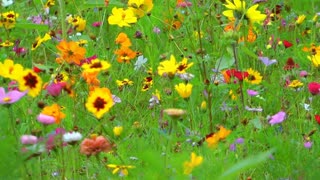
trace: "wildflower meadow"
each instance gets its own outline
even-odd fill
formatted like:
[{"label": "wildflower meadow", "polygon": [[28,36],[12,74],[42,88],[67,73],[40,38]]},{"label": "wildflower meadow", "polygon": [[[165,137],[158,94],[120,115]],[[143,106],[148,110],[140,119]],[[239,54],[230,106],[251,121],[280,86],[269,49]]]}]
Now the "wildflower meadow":
[{"label": "wildflower meadow", "polygon": [[320,137],[320,0],[102,0],[0,0],[0,179],[142,179],[317,179],[320,175]]}]

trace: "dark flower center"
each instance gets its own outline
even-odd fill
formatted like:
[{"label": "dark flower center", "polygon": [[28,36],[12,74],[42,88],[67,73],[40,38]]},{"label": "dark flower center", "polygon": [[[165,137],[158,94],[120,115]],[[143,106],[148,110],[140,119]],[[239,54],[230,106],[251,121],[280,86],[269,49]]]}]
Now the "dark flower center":
[{"label": "dark flower center", "polygon": [[94,103],[94,107],[98,110],[96,111],[100,111],[100,109],[104,109],[105,108],[105,104],[107,104],[107,103],[103,98],[97,97]]},{"label": "dark flower center", "polygon": [[97,62],[93,63],[90,67],[91,68],[101,68],[102,66],[101,62]]},{"label": "dark flower center", "polygon": [[251,75],[247,78],[251,81],[257,80],[255,79],[257,78],[253,75]]},{"label": "dark flower center", "polygon": [[182,64],[180,65],[179,65],[177,69],[180,71],[182,71],[186,69],[187,67],[187,65],[186,64]]},{"label": "dark flower center", "polygon": [[30,73],[27,74],[29,75],[24,76],[25,84],[25,86],[27,86],[31,88],[35,88],[37,83],[38,83],[37,77],[33,75]]}]

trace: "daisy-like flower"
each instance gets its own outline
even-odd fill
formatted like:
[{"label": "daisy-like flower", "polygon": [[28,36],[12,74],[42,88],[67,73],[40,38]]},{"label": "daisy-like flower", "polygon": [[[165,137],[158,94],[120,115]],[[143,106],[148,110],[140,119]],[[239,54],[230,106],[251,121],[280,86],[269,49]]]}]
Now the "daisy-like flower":
[{"label": "daisy-like flower", "polygon": [[19,64],[14,64],[14,61],[10,59],[7,59],[2,62],[4,63],[0,62],[0,76],[4,77],[5,78],[9,78],[15,80],[17,80],[18,77],[21,72],[23,72],[23,66]]},{"label": "daisy-like flower", "polygon": [[64,134],[63,135],[62,140],[67,143],[72,144],[76,142],[81,140],[82,138],[82,137],[81,133],[77,132],[68,132]]},{"label": "daisy-like flower", "polygon": [[59,124],[64,117],[65,119],[65,115],[62,111],[61,113],[61,109],[62,109],[60,105],[56,104],[51,104],[53,105],[44,107],[40,115],[44,115],[53,117],[55,121],[56,124]]},{"label": "daisy-like flower", "polygon": [[[8,40],[5,41],[0,44],[0,47],[10,47],[14,45],[14,43]],[[1,28],[1,23],[0,26]]]},{"label": "daisy-like flower", "polygon": [[21,92],[16,90],[12,90],[6,93],[4,88],[2,87],[0,87],[0,104],[11,104],[16,102],[22,98],[27,92],[25,91],[26,92]]},{"label": "daisy-like flower", "polygon": [[230,0],[226,0],[227,4],[224,4],[225,7],[229,9],[230,10],[227,10],[223,11],[223,15],[224,15],[230,19],[233,20],[235,19],[240,20],[244,14],[244,18],[249,21],[250,24],[259,23],[263,21],[267,16],[259,11],[257,9],[259,5],[257,4],[254,5],[246,9],[246,2],[242,0],[233,0],[233,2]]},{"label": "daisy-like flower", "polygon": [[100,154],[98,153],[102,152],[109,152],[112,150],[112,146],[109,140],[106,138],[102,136],[98,136],[97,134],[93,134],[89,137],[91,138],[85,138],[82,142],[80,146],[80,153],[84,154],[88,156]]},{"label": "daisy-like flower", "polygon": [[298,88],[304,85],[303,84],[303,83],[298,80],[294,80],[287,86],[294,88]]},{"label": "daisy-like flower", "polygon": [[247,70],[248,76],[249,77],[245,78],[246,81],[252,84],[260,84],[262,80],[262,77],[259,72],[254,70],[251,68]]},{"label": "daisy-like flower", "polygon": [[158,67],[158,74],[161,76],[167,76],[171,78],[173,78],[177,70],[178,66],[178,63],[177,65],[176,60],[174,56],[172,55],[171,55],[169,60],[165,60],[161,62],[160,63]]},{"label": "daisy-like flower", "polygon": [[129,86],[133,85],[133,81],[130,80],[126,78],[122,80],[116,80],[117,85],[119,89],[121,89],[125,86],[131,85]]},{"label": "daisy-like flower", "polygon": [[186,98],[190,97],[191,93],[192,93],[192,89],[193,85],[188,83],[187,84],[181,83],[177,85],[175,85],[175,89],[182,98]]},{"label": "daisy-like flower", "polygon": [[299,15],[295,23],[295,24],[299,25],[302,24],[306,17],[304,14],[303,15]]},{"label": "daisy-like flower", "polygon": [[51,37],[49,33],[47,33],[44,35],[45,36],[41,38],[40,36],[36,38],[36,40],[32,45],[31,51],[32,50],[34,50],[42,44],[42,43],[51,39]]},{"label": "daisy-like flower", "polygon": [[269,120],[269,123],[272,125],[282,123],[286,118],[286,113],[283,111],[281,111],[271,117]]},{"label": "daisy-like flower", "polygon": [[2,0],[0,3],[2,7],[6,7],[12,5],[13,4],[13,0]]},{"label": "daisy-like flower", "polygon": [[79,16],[73,17],[71,16],[67,18],[68,23],[72,25],[72,26],[76,31],[81,32],[85,30],[86,24],[86,20],[82,18]]},{"label": "daisy-like flower", "polygon": [[117,36],[117,37],[115,41],[116,44],[120,44],[120,45],[125,47],[129,47],[131,46],[131,42],[127,35],[128,34],[126,34],[122,32]]},{"label": "daisy-like flower", "polygon": [[108,70],[111,66],[111,64],[106,61],[98,59],[95,59],[93,60],[89,63],[84,63],[81,67],[83,68],[84,72],[92,73]]},{"label": "daisy-like flower", "polygon": [[129,8],[132,9],[136,16],[140,18],[144,16],[145,14],[150,12],[152,10],[153,6],[153,1],[151,0],[129,0],[128,3]]},{"label": "daisy-like flower", "polygon": [[136,168],[134,167],[136,166],[126,165],[121,165],[109,164],[105,166],[108,168],[109,168],[113,169],[112,174],[120,173],[119,174],[120,177],[126,176],[130,173],[128,173],[128,169]]},{"label": "daisy-like flower", "polygon": [[308,58],[312,63],[314,66],[314,67],[318,67],[316,68],[320,67],[320,53],[317,53],[317,54],[310,56],[308,56]]},{"label": "daisy-like flower", "polygon": [[183,58],[182,61],[177,64],[176,73],[178,74],[182,74],[186,73],[186,70],[190,68],[194,63],[192,62],[188,64],[188,60],[187,58]]},{"label": "daisy-like flower", "polygon": [[114,7],[112,10],[112,14],[108,19],[108,23],[111,25],[117,25],[120,27],[126,26],[129,27],[131,26],[129,25],[137,22],[137,18],[134,13],[132,9],[128,9],[124,10],[125,9],[121,8]]},{"label": "daisy-like flower", "polygon": [[65,61],[70,64],[73,63],[80,65],[82,59],[83,61],[85,58],[86,49],[82,47],[80,47],[77,43],[72,41],[68,42],[64,40],[63,40],[56,46],[60,52],[61,57],[58,59],[57,58],[58,63]]},{"label": "daisy-like flower", "polygon": [[19,75],[17,78],[18,83],[19,85],[19,89],[20,91],[24,91],[28,90],[28,95],[35,97],[40,93],[42,86],[42,80],[38,74],[33,71],[29,69],[28,69],[19,73]]},{"label": "daisy-like flower", "polygon": [[191,160],[189,161],[184,162],[183,167],[184,165],[184,174],[188,175],[191,174],[194,168],[202,164],[203,160],[203,157],[201,156],[197,156],[193,151],[191,154]]},{"label": "daisy-like flower", "polygon": [[210,133],[212,134],[207,135],[205,141],[207,142],[208,146],[208,147],[213,148],[217,146],[215,145],[217,145],[219,141],[224,140],[231,132],[231,130],[229,130],[223,127],[224,126],[219,126],[219,131],[215,133]]},{"label": "daisy-like flower", "polygon": [[20,17],[19,16],[19,14],[14,12],[15,11],[8,11],[10,12],[5,12],[0,15],[0,27],[4,27],[6,29],[11,29],[15,27],[16,22],[16,18]]},{"label": "daisy-like flower", "polygon": [[130,49],[129,47],[121,46],[121,48],[115,51],[115,54],[119,56],[117,56],[117,61],[120,63],[124,63],[122,62],[128,63],[133,59],[136,57],[136,52]]},{"label": "daisy-like flower", "polygon": [[110,109],[114,104],[111,92],[110,91],[108,88],[96,88],[92,91],[91,91],[87,100],[86,105],[87,110],[91,112],[99,119],[107,112],[110,110]]}]

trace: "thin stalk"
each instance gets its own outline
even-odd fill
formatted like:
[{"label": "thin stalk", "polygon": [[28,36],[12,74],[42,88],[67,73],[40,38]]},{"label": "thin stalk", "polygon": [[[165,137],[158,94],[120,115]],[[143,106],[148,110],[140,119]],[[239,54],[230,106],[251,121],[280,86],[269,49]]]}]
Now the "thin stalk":
[{"label": "thin stalk", "polygon": [[64,5],[64,1],[62,0],[58,0],[58,2],[60,13],[59,12],[61,22],[62,38],[62,39],[66,39],[67,37],[67,32],[66,27],[65,20],[64,20],[66,16],[65,11]]},{"label": "thin stalk", "polygon": [[[232,44],[233,56],[234,56],[236,69],[239,70],[239,63],[237,55],[236,47],[236,43],[234,43]],[[239,81],[240,94],[242,106],[243,109],[244,107],[244,98],[243,89],[243,85],[242,81]]]}]

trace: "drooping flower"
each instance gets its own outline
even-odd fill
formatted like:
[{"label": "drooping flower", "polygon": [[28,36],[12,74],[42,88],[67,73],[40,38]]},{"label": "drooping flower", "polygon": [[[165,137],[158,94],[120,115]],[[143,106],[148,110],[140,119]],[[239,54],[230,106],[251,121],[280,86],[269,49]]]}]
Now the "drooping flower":
[{"label": "drooping flower", "polygon": [[19,86],[19,90],[22,91],[28,91],[28,95],[33,96],[31,97],[35,97],[40,93],[42,86],[42,81],[40,77],[38,74],[29,69],[22,71],[20,75],[17,79]]},{"label": "drooping flower", "polygon": [[231,20],[235,20],[236,19],[240,20],[244,14],[244,18],[248,20],[250,24],[259,23],[263,21],[266,17],[266,15],[257,10],[257,9],[259,5],[257,4],[254,5],[246,9],[246,2],[242,0],[233,0],[233,2],[230,0],[226,0],[227,4],[224,4],[225,7],[229,9],[230,10],[227,10],[223,11],[223,14]]},{"label": "drooping flower", "polygon": [[20,75],[21,72],[23,72],[23,66],[19,64],[14,64],[14,61],[10,59],[5,59],[3,63],[1,61],[0,64],[0,76],[4,77],[5,78],[9,78],[15,80],[17,80]]},{"label": "drooping flower", "polygon": [[93,59],[95,60],[91,60],[91,62],[87,63],[85,63],[81,66],[85,72],[92,73],[108,70],[111,66],[111,64],[106,61],[98,59]]},{"label": "drooping flower", "polygon": [[47,41],[51,39],[51,37],[49,33],[47,33],[43,36],[45,37],[40,37],[40,36],[36,38],[35,42],[32,44],[31,50],[34,50],[42,44],[42,43]]},{"label": "drooping flower", "polygon": [[262,80],[262,77],[259,72],[254,70],[251,68],[247,70],[248,75],[249,76],[245,78],[246,81],[252,84],[260,84]]},{"label": "drooping flower", "polygon": [[320,94],[320,83],[314,82],[312,82],[308,84],[308,89],[311,94],[314,95]]},{"label": "drooping flower", "polygon": [[295,23],[295,24],[299,25],[302,24],[303,20],[304,21],[306,17],[303,13],[303,15],[299,15]]},{"label": "drooping flower", "polygon": [[190,97],[191,93],[192,93],[192,89],[193,85],[188,83],[187,84],[183,83],[179,83],[178,85],[175,85],[175,89],[182,98],[186,98]]},{"label": "drooping flower", "polygon": [[281,111],[271,117],[269,121],[270,124],[272,125],[282,123],[286,118],[286,113],[283,111]]},{"label": "drooping flower", "polygon": [[100,154],[98,153],[102,152],[108,152],[112,150],[112,146],[109,140],[106,138],[102,136],[98,136],[97,134],[93,134],[89,137],[91,138],[85,138],[82,142],[80,146],[80,153],[84,154],[88,156]]},{"label": "drooping flower", "polygon": [[86,105],[87,110],[91,112],[99,119],[107,112],[110,110],[110,109],[114,104],[110,90],[107,88],[96,88],[92,91],[91,91],[87,100]]},{"label": "drooping flower", "polygon": [[183,167],[184,165],[184,174],[188,175],[191,174],[194,168],[202,164],[203,160],[203,157],[201,156],[197,156],[193,151],[191,154],[191,160],[189,161],[184,162]]},{"label": "drooping flower", "polygon": [[129,86],[133,85],[133,81],[130,80],[126,78],[122,80],[116,80],[117,85],[120,90],[122,90],[124,86],[127,86],[131,85]]},{"label": "drooping flower", "polygon": [[126,176],[128,176],[129,172],[128,174],[128,169],[136,168],[134,167],[136,166],[126,165],[121,165],[110,164],[106,165],[107,168],[111,168],[113,169],[112,174],[115,174],[119,172],[119,176],[121,177]]},{"label": "drooping flower", "polygon": [[16,90],[12,90],[6,93],[4,88],[2,87],[0,87],[0,104],[11,104],[16,102],[22,98],[22,97],[26,95],[27,91],[23,92],[18,91]]},{"label": "drooping flower", "polygon": [[117,56],[117,61],[120,63],[130,63],[131,60],[135,58],[137,53],[129,48],[129,47],[122,46],[121,48],[115,51],[115,54],[119,56]]},{"label": "drooping flower", "polygon": [[80,47],[77,43],[72,41],[68,42],[64,40],[62,40],[56,47],[60,52],[61,57],[57,59],[57,62],[60,63],[65,61],[66,62],[70,64],[73,63],[80,65],[82,59],[83,61],[85,58],[86,49],[82,47]]},{"label": "drooping flower", "polygon": [[291,70],[295,68],[299,68],[300,66],[296,63],[294,61],[291,57],[289,57],[286,62],[286,65],[282,68],[285,70]]},{"label": "drooping flower", "polygon": [[129,0],[128,3],[129,8],[132,9],[135,15],[140,18],[143,17],[143,16],[151,11],[153,7],[153,3],[152,0]]},{"label": "drooping flower", "polygon": [[128,9],[124,10],[125,9],[121,8],[114,7],[112,10],[112,14],[108,19],[108,23],[111,25],[118,25],[120,27],[126,26],[130,27],[130,24],[136,23],[137,22],[137,18],[134,13],[132,9]]}]

